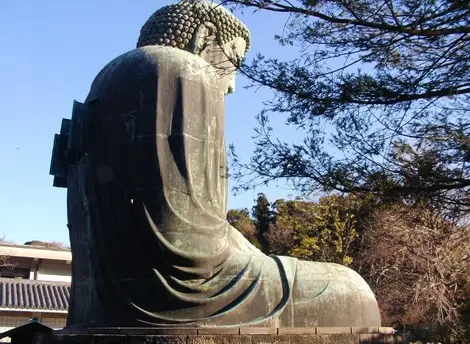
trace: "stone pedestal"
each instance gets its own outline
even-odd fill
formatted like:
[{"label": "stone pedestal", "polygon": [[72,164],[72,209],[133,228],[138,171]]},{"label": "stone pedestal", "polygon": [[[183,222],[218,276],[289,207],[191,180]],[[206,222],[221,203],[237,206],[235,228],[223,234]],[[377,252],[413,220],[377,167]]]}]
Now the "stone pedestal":
[{"label": "stone pedestal", "polygon": [[45,344],[149,344],[274,344],[376,344],[407,344],[407,338],[402,335],[393,334],[393,329],[384,327],[356,328],[344,327],[330,328],[326,327],[310,328],[245,328],[186,328],[172,329],[150,328],[94,328],[79,330],[66,329],[56,332],[52,338],[44,338],[40,343]]}]

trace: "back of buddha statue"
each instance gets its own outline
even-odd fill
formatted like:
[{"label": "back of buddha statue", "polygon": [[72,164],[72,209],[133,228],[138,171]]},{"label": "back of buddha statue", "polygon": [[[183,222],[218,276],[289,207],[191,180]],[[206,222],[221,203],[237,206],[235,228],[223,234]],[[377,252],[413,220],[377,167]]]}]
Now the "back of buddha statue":
[{"label": "back of buddha statue", "polygon": [[[103,295],[116,287],[116,281],[127,281],[118,286],[123,295],[109,296],[110,304],[125,303],[130,300],[136,304],[144,304],[154,311],[165,309],[165,303],[161,297],[148,301],[148,293],[165,295],[156,281],[155,270],[164,275],[174,275],[165,268],[169,265],[199,265],[210,274],[213,266],[219,265],[228,252],[225,216],[226,196],[226,157],[223,128],[224,124],[223,93],[218,86],[215,71],[208,63],[199,57],[176,48],[152,46],[135,49],[111,61],[96,77],[85,103],[94,115],[88,126],[91,149],[69,173],[68,210],[75,257],[74,266],[85,265],[78,270],[89,269],[84,282],[75,277],[73,283],[82,286],[87,283],[95,292]],[[81,238],[87,238],[91,241],[81,246]],[[211,264],[204,263],[207,256]]]},{"label": "back of buddha statue", "polygon": [[227,197],[227,167],[224,134],[224,95],[234,90],[235,67],[249,46],[249,31],[228,11],[208,1],[182,1],[156,11],[142,29],[137,48],[111,61],[96,77],[84,105],[76,102],[71,120],[64,120],[60,135],[56,137],[52,170],[55,176],[55,186],[67,186],[68,217],[72,252],[72,289],[67,326],[266,326],[308,327],[313,326],[380,326],[380,314],[372,291],[358,274],[345,267],[333,264],[300,261],[288,257],[266,256],[254,247],[225,220]]}]

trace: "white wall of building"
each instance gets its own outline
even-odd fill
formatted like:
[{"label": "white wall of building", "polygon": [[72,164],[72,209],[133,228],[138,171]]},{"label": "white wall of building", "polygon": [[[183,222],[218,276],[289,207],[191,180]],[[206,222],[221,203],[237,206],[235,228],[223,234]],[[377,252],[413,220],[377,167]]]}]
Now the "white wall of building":
[{"label": "white wall of building", "polygon": [[61,282],[71,282],[71,264],[67,264],[63,262],[40,261],[38,265],[37,277],[35,278],[38,280],[50,281]]}]

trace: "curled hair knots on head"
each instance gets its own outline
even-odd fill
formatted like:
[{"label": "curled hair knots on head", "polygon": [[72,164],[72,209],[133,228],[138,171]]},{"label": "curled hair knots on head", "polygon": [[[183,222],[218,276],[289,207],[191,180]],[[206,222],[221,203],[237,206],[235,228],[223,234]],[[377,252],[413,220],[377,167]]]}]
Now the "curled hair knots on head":
[{"label": "curled hair knots on head", "polygon": [[180,49],[190,51],[190,43],[199,25],[205,22],[209,22],[216,27],[216,38],[219,44],[223,45],[230,42],[239,37],[245,40],[246,44],[246,51],[248,51],[250,46],[250,33],[247,27],[237,18],[225,8],[207,0],[182,0],[175,4],[165,6],[153,13],[141,29],[140,36],[138,40],[137,47],[152,45],[172,46]]}]

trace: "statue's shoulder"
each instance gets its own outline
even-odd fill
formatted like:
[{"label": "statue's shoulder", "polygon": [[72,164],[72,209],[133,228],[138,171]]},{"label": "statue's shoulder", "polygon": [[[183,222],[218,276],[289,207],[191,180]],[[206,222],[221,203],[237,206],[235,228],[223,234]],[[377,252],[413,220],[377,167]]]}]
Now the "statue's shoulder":
[{"label": "statue's shoulder", "polygon": [[181,49],[171,47],[154,45],[152,46],[145,46],[134,50],[128,53],[137,54],[143,57],[149,61],[156,63],[163,63],[171,65],[179,65],[183,66],[189,64],[196,65],[202,67],[212,66],[205,60],[197,55]]},{"label": "statue's shoulder", "polygon": [[176,48],[156,45],[146,46],[134,49],[119,56],[110,62],[106,67],[118,64],[124,62],[131,63],[159,64],[163,63],[173,65],[184,65],[188,63],[204,66],[210,65],[209,63],[199,56],[184,50]]},{"label": "statue's shoulder", "polygon": [[137,48],[127,52],[110,61],[98,74],[94,80],[91,89],[95,89],[109,83],[118,84],[125,82],[130,79],[160,77],[172,78],[176,77],[181,78],[202,79],[207,83],[211,84],[211,78],[216,75],[214,68],[209,63],[199,56],[177,48],[153,45]]}]

